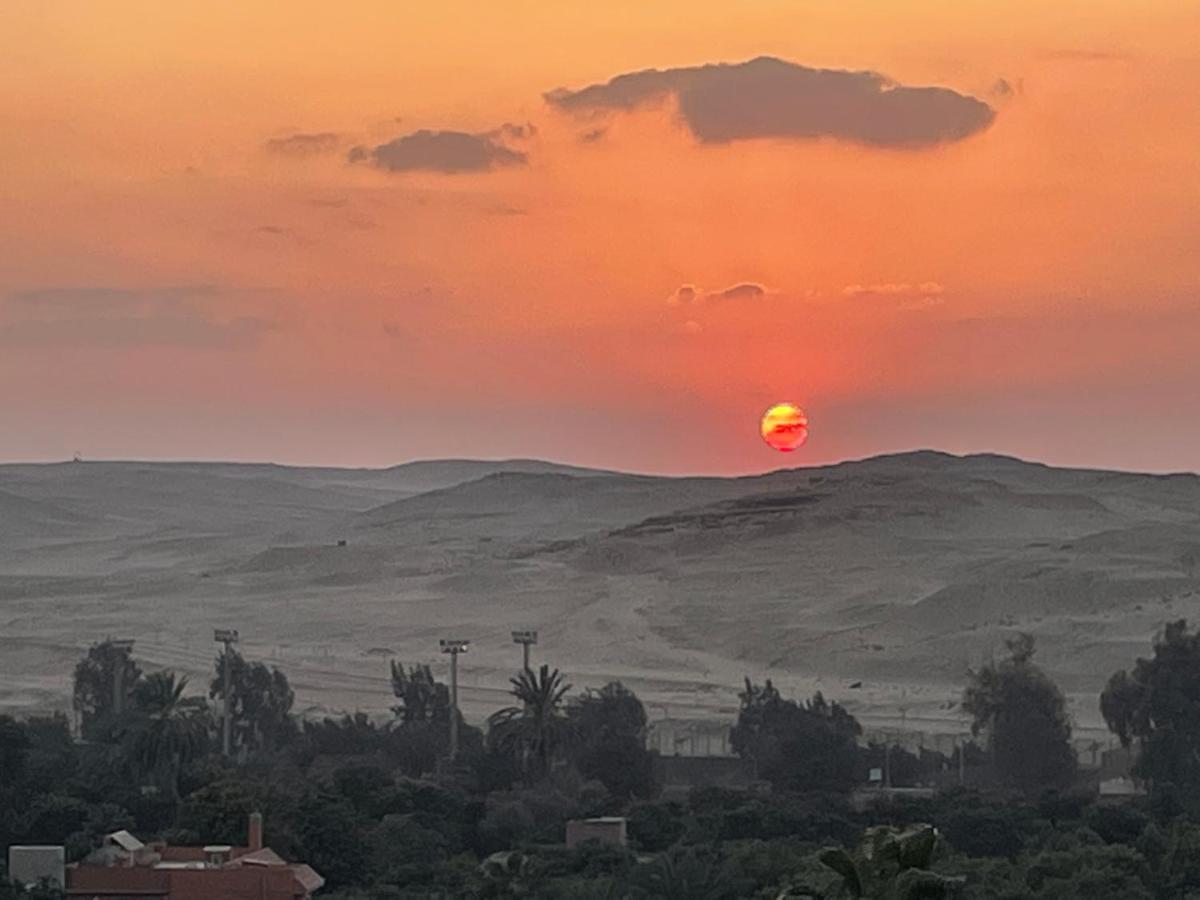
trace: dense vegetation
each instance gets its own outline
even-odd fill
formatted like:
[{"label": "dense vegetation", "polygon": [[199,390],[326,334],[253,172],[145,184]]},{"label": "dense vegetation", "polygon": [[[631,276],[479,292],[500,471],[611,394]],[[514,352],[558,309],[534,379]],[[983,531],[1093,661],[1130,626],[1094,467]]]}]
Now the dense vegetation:
[{"label": "dense vegetation", "polygon": [[[1200,738],[1200,640],[1181,622],[1170,625],[1156,643],[1154,657],[1112,677],[1102,708],[1115,734],[1142,747],[1139,770],[1153,790],[1143,799],[1107,806],[1077,786],[1062,693],[1033,663],[1033,642],[1019,637],[1005,660],[972,673],[963,698],[982,742],[967,759],[991,766],[994,786],[986,791],[952,788],[930,797],[884,800],[858,812],[848,797],[885,748],[860,746],[861,729],[847,709],[818,695],[802,701],[783,697],[773,685],[747,682],[731,742],[756,770],[760,786],[746,790],[703,788],[664,797],[655,779],[655,758],[645,747],[646,712],[636,696],[619,683],[576,694],[554,668],[520,672],[511,682],[513,703],[490,717],[486,733],[459,721],[460,756],[448,764],[449,692],[428,667],[393,665],[393,718],[383,723],[360,714],[302,722],[292,712],[294,698],[285,673],[232,654],[232,757],[221,754],[222,657],[218,657],[207,697],[190,692],[187,680],[167,671],[146,673],[127,651],[108,643],[93,646],[75,671],[75,700],[82,740],[74,740],[66,717],[0,718],[0,843],[64,843],[70,860],[83,858],[107,833],[121,828],[179,843],[243,842],[249,812],[265,813],[267,843],[282,855],[311,863],[329,881],[323,895],[340,900],[443,898],[871,898],[962,897],[971,900],[1123,900],[1200,897],[1200,804],[1194,803]],[[605,814],[628,816],[630,848],[562,846],[566,819]],[[955,761],[886,749],[897,784],[955,767]],[[0,883],[0,899],[57,896],[50,890],[26,893]]]}]

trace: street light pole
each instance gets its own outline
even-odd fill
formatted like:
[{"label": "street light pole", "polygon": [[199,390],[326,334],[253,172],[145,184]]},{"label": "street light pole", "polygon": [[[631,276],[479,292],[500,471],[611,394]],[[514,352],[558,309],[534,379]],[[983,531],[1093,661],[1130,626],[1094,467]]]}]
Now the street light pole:
[{"label": "street light pole", "polygon": [[229,759],[232,750],[231,741],[231,667],[232,645],[239,643],[239,632],[234,629],[214,629],[214,641],[222,644],[224,648],[222,661],[223,697],[222,747],[224,756]]},{"label": "street light pole", "polygon": [[123,711],[125,695],[124,678],[126,665],[135,642],[131,639],[110,639],[109,644],[120,654],[114,662],[113,675],[113,686],[112,705],[114,717],[119,717]]},{"label": "street light pole", "polygon": [[515,630],[511,632],[513,642],[522,645],[523,649],[523,671],[530,671],[530,646],[538,643],[538,632],[535,630]]},{"label": "street light pole", "polygon": [[441,639],[440,644],[441,653],[451,655],[451,695],[450,728],[449,734],[450,740],[449,757],[451,764],[456,760],[458,751],[459,727],[458,688],[458,655],[467,652],[470,641],[459,639]]}]

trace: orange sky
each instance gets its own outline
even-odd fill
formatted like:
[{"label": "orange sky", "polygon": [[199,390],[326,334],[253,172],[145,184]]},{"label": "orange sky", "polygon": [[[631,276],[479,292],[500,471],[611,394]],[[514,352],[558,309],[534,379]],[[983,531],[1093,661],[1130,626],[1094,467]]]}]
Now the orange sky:
[{"label": "orange sky", "polygon": [[[920,447],[1010,453],[1059,463],[1200,470],[1200,48],[1200,7],[1191,2],[958,2],[781,0],[575,3],[212,2],[46,2],[5,4],[0,30],[0,458],[221,458],[376,465],[429,456],[529,456],[661,472],[737,472]],[[988,103],[996,117],[985,130],[919,147],[862,144],[838,135],[702,141],[676,93],[625,109],[571,112],[542,97],[637,71],[744,62],[764,55],[810,68],[879,72],[903,86],[939,86]],[[525,162],[450,173],[349,161],[353,147],[372,149],[424,129],[487,136]],[[781,399],[804,404],[812,422],[808,445],[794,456],[775,455],[758,440],[758,415]],[[294,134],[324,135],[308,153],[278,152]],[[494,132],[505,123],[535,125],[534,135]]]}]

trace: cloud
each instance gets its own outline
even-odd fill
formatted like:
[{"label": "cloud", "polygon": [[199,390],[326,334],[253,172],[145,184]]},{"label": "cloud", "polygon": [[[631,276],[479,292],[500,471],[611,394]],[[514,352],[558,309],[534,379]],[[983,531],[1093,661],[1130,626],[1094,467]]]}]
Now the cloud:
[{"label": "cloud", "polygon": [[278,325],[267,319],[250,315],[222,315],[213,308],[213,301],[225,293],[215,285],[199,284],[150,288],[58,287],[17,291],[6,296],[5,320],[0,323],[0,345],[19,348],[52,347],[128,348],[140,346],[167,346],[189,348],[237,349],[255,345]]},{"label": "cloud", "polygon": [[596,143],[602,140],[606,137],[608,131],[607,127],[599,127],[586,130],[578,135],[579,142],[584,143]]},{"label": "cloud", "polygon": [[667,299],[669,305],[690,305],[694,303],[715,303],[723,301],[748,301],[763,298],[768,292],[767,288],[760,284],[752,282],[741,282],[717,291],[703,291],[692,284],[685,284],[676,289]]},{"label": "cloud", "polygon": [[537,128],[531,123],[521,124],[505,123],[498,128],[486,134],[492,137],[501,137],[516,140],[527,140],[537,135]]},{"label": "cloud", "polygon": [[1056,48],[1044,51],[1040,54],[1042,58],[1054,61],[1087,62],[1128,62],[1134,59],[1132,54],[1124,51],[1097,49],[1075,48]]},{"label": "cloud", "polygon": [[451,174],[488,171],[499,168],[527,164],[527,155],[502,143],[503,138],[527,138],[533,134],[533,127],[506,125],[491,132],[473,134],[457,131],[416,131],[371,148],[359,146],[352,149],[348,157],[350,162],[364,162],[390,172],[429,171]]},{"label": "cloud", "polygon": [[760,138],[809,139],[827,137],[876,147],[919,148],[960,140],[988,128],[996,113],[983,101],[946,88],[903,86],[875,72],[810,68],[774,58],[762,57],[747,62],[632,72],[575,91],[562,89],[544,95],[548,103],[566,112],[583,113],[632,110],[644,104],[674,97],[681,117],[695,137],[706,144]]},{"label": "cloud", "polygon": [[270,139],[266,143],[266,149],[271,152],[282,155],[296,157],[305,157],[335,151],[341,142],[341,136],[332,132],[320,132],[318,133],[296,133],[283,137]]},{"label": "cloud", "polygon": [[908,308],[922,308],[939,305],[944,301],[945,288],[940,283],[932,281],[918,283],[885,283],[864,285],[860,284],[847,285],[842,291],[843,296],[850,298],[890,298],[897,301],[902,306]]},{"label": "cloud", "polygon": [[843,295],[850,297],[877,296],[905,296],[920,295],[937,296],[944,293],[944,288],[939,282],[928,281],[916,284],[904,283],[886,283],[865,285],[859,284],[847,285],[843,290]]},{"label": "cloud", "polygon": [[15,291],[6,296],[9,304],[43,313],[87,311],[93,313],[139,310],[151,306],[165,306],[182,304],[197,298],[210,297],[220,293],[217,285],[201,283],[163,286],[151,288],[77,287],[55,287]]}]

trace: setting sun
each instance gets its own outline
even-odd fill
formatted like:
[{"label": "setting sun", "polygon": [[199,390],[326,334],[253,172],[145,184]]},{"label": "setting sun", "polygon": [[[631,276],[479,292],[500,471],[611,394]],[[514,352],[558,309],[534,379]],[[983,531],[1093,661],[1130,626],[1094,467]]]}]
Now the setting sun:
[{"label": "setting sun", "polygon": [[774,449],[784,452],[794,451],[806,442],[808,435],[808,418],[800,407],[790,403],[782,403],[771,407],[762,417],[760,430],[763,440]]}]

